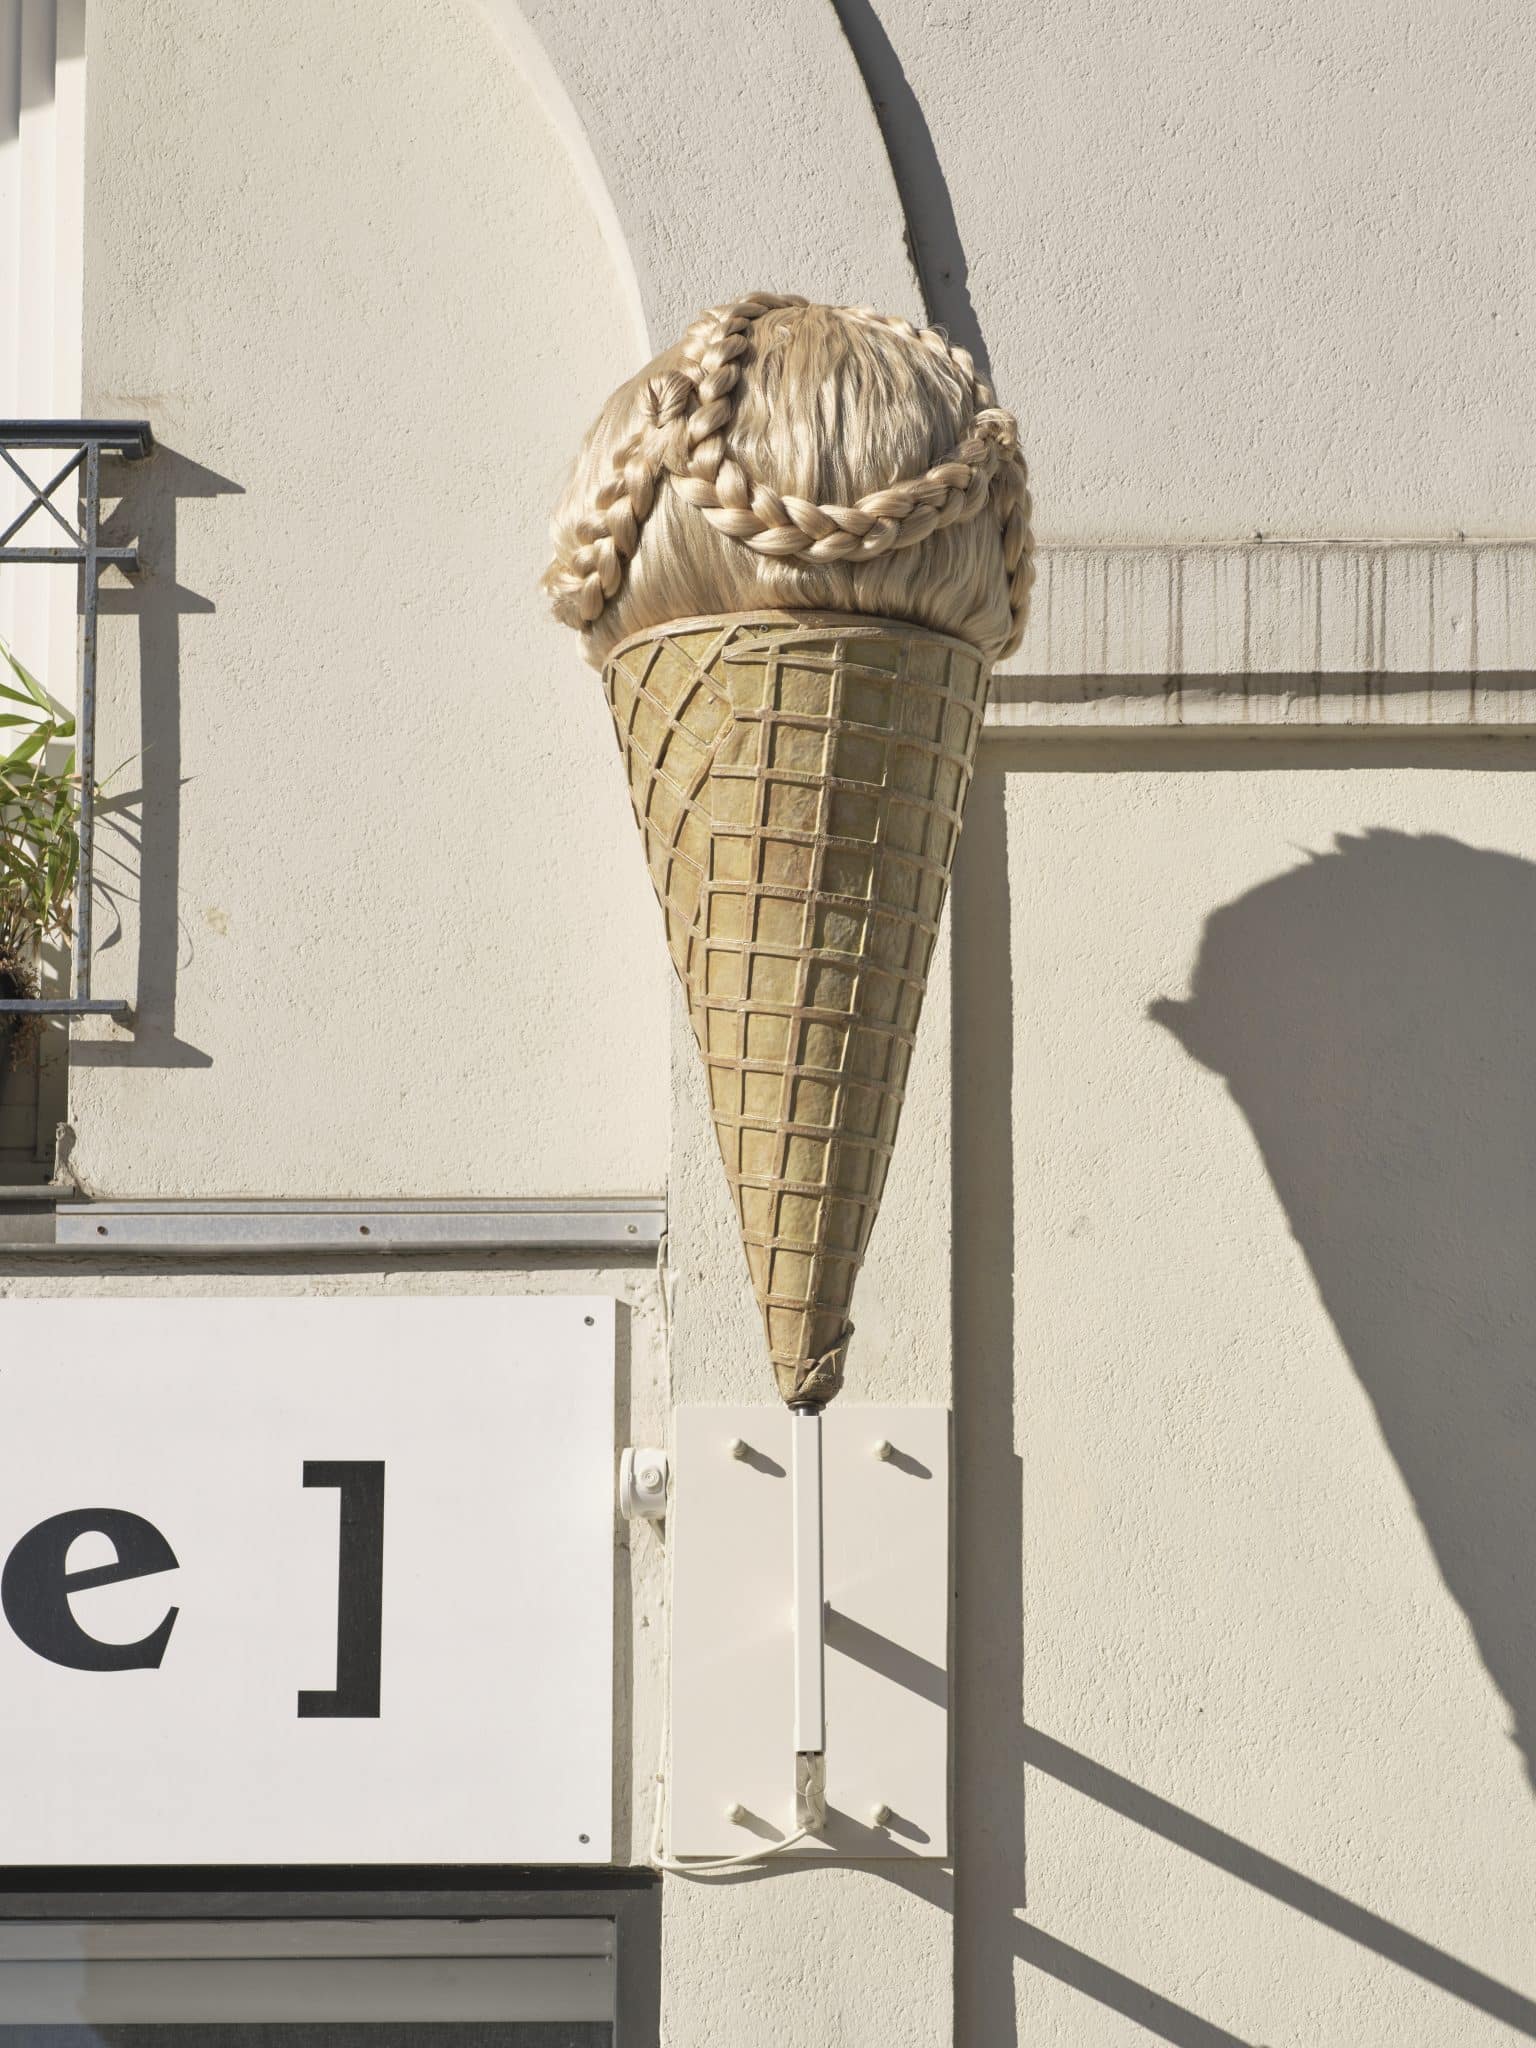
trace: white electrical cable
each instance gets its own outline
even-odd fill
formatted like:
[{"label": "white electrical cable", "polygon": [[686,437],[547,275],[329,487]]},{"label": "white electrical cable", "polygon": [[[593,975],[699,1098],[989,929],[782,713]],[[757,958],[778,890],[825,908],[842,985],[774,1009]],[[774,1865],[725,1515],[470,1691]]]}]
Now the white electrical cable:
[{"label": "white electrical cable", "polygon": [[744,1872],[760,1867],[773,1857],[781,1855],[810,1837],[811,1830],[802,1828],[776,1842],[731,1857],[690,1859],[667,1857],[664,1847],[667,1789],[666,1765],[669,1751],[670,1704],[663,1712],[660,1753],[654,1779],[656,1790],[648,1863],[660,1872],[685,1877],[706,1877]]},{"label": "white electrical cable", "polygon": [[802,1828],[779,1840],[752,1851],[725,1858],[683,1859],[668,1857],[663,1850],[667,1784],[665,1767],[668,1749],[669,1715],[664,1713],[660,1763],[655,1775],[656,1792],[649,1864],[660,1872],[684,1877],[701,1877],[742,1872],[757,1868],[810,1838],[811,1830]]},{"label": "white electrical cable", "polygon": [[664,1356],[670,1365],[670,1351],[676,1281],[669,1264],[669,1231],[664,1226],[658,1239],[657,1275]]}]

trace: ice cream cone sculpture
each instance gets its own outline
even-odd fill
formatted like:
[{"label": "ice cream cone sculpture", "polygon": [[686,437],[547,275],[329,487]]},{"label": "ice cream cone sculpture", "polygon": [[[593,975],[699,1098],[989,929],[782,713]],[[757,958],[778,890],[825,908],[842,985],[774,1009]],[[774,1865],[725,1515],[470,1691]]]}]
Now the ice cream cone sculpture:
[{"label": "ice cream cone sculpture", "polygon": [[887,1180],[922,1002],[969,788],[992,662],[1018,642],[1027,590],[1026,491],[1016,429],[966,355],[936,331],[872,313],[759,293],[714,311],[610,400],[588,438],[555,522],[556,556],[545,583],[603,677],[647,861],[708,1080],[710,1106],[780,1393],[795,1406],[824,1404],[842,1385],[852,1295]]}]

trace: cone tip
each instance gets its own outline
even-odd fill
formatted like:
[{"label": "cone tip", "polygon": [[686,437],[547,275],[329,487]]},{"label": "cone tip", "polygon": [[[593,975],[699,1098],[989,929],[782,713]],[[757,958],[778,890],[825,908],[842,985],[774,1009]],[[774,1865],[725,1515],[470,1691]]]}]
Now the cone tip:
[{"label": "cone tip", "polygon": [[773,1362],[779,1392],[789,1406],[800,1408],[825,1406],[842,1388],[847,1347],[854,1329],[849,1325],[836,1345],[814,1359],[784,1360],[776,1358]]}]

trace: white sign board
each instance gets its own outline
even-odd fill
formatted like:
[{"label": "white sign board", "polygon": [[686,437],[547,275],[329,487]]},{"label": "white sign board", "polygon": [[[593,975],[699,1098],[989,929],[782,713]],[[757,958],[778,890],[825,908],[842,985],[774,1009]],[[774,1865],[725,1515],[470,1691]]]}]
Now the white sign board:
[{"label": "white sign board", "polygon": [[615,1306],[608,1298],[353,1297],[0,1300],[0,1857],[6,1864],[597,1863],[610,1857]]}]

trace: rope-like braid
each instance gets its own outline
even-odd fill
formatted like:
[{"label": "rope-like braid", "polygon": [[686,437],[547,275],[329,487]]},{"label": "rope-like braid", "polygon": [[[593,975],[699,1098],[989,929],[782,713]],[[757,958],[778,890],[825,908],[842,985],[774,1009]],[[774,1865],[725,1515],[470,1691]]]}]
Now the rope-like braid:
[{"label": "rope-like braid", "polygon": [[[1000,654],[1004,657],[1016,650],[1022,638],[1033,571],[1028,551],[1027,511],[1028,507],[1027,468],[1017,442],[1016,423],[1011,414],[1002,413],[1010,428],[1007,450],[1000,458],[991,488],[991,502],[1001,531],[1004,566],[1009,579],[1012,631]],[[982,414],[996,409],[993,386],[978,372],[969,351],[950,343],[941,328],[920,328],[900,315],[881,314],[871,307],[845,308],[847,316],[861,323],[888,327],[929,350],[955,368],[969,389],[979,422]]]},{"label": "rope-like braid", "polygon": [[[621,588],[626,564],[638,547],[639,535],[664,475],[680,467],[718,468],[724,452],[720,436],[734,409],[732,398],[752,323],[768,311],[805,305],[802,296],[753,293],[704,315],[687,331],[688,359],[679,371],[646,384],[640,430],[616,452],[614,475],[600,488],[593,511],[576,524],[577,547],[564,559],[557,557],[544,578],[558,618],[571,625],[590,625]],[[677,430],[687,420],[681,446]]]},{"label": "rope-like braid", "polygon": [[869,560],[918,544],[935,531],[975,516],[989,504],[1000,525],[1014,621],[1008,652],[1019,643],[1029,580],[1025,527],[1026,483],[1014,416],[995,406],[993,391],[966,350],[951,345],[942,331],[864,307],[841,309],[858,324],[888,328],[938,356],[960,379],[976,412],[969,432],[924,475],[868,494],[851,505],[822,504],[776,492],[751,477],[725,443],[752,325],[768,312],[805,305],[800,296],[753,293],[701,316],[685,337],[686,358],[678,370],[646,384],[639,428],[615,455],[615,473],[599,490],[593,511],[575,525],[576,547],[551,565],[545,580],[559,618],[572,625],[591,625],[620,589],[646,518],[664,481],[722,532],[769,558],[820,563]]},{"label": "rope-like braid", "polygon": [[1015,652],[1023,639],[1033,567],[1028,548],[1028,497],[1027,472],[1021,453],[1015,448],[1013,454],[1000,465],[992,486],[992,504],[1000,526],[1004,567],[1009,579],[1009,595],[1012,629],[1000,652],[1000,659]]}]

